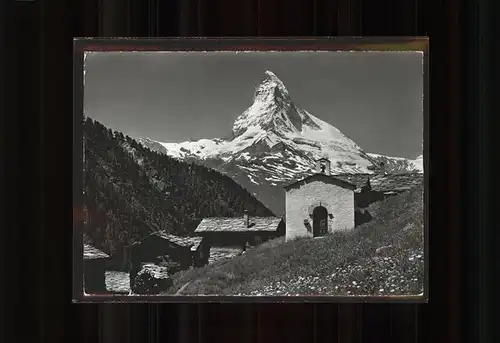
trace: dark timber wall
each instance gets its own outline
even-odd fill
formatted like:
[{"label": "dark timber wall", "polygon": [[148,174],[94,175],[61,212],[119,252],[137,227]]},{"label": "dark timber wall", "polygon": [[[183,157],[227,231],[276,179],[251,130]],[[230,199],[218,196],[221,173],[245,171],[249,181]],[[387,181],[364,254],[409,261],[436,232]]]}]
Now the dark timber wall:
[{"label": "dark timber wall", "polygon": [[84,260],[84,273],[85,291],[90,294],[93,293],[99,293],[106,292],[105,276],[105,272],[107,261],[106,259],[94,259],[90,260]]},{"label": "dark timber wall", "polygon": [[166,257],[173,262],[179,263],[181,269],[188,269],[193,263],[193,255],[189,247],[185,247],[177,245],[167,240],[158,237],[153,235],[144,240],[140,243],[127,248],[128,265],[130,269],[131,280],[135,274],[140,271],[141,265],[143,263],[158,263],[161,257]]}]

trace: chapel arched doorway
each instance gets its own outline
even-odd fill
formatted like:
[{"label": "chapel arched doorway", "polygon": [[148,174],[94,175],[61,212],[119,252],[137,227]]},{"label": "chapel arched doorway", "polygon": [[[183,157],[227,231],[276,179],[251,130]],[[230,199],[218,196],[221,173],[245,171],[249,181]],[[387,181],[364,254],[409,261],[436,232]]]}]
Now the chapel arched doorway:
[{"label": "chapel arched doorway", "polygon": [[318,237],[326,235],[328,231],[328,213],[325,207],[321,206],[317,206],[313,211],[313,237]]}]

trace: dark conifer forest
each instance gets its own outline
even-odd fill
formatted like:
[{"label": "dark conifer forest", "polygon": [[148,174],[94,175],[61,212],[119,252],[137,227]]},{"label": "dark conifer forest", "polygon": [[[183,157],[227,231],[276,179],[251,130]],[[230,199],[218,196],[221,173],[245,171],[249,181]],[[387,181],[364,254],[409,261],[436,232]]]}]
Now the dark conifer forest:
[{"label": "dark conifer forest", "polygon": [[86,214],[84,233],[84,240],[109,254],[113,255],[121,252],[123,247],[140,239],[153,231],[164,230],[179,235],[190,235],[194,230],[202,218],[212,216],[242,216],[245,208],[250,215],[263,216],[275,215],[253,196],[230,178],[218,172],[199,165],[184,163],[168,156],[151,151],[129,137],[110,129],[90,118],[85,118],[83,125],[84,159],[84,206]]}]

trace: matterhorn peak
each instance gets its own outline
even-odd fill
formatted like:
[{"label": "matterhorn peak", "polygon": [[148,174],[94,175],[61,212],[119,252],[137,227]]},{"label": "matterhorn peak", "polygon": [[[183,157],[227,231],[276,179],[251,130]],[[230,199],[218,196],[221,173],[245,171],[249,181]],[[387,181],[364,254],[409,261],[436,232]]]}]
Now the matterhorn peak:
[{"label": "matterhorn peak", "polygon": [[284,89],[284,85],[282,81],[278,78],[276,74],[271,71],[267,70],[266,70],[264,74],[265,76],[262,82],[263,83],[269,82],[270,83],[274,86],[283,86]]},{"label": "matterhorn peak", "polygon": [[266,70],[264,74],[264,77],[259,85],[256,89],[254,95],[254,101],[263,102],[270,102],[282,100],[286,101],[290,101],[289,97],[289,93],[284,84],[272,71]]},{"label": "matterhorn peak", "polygon": [[266,70],[263,78],[261,82],[257,87],[254,94],[252,105],[237,118],[233,126],[233,132],[235,136],[239,136],[250,128],[259,128],[265,131],[272,131],[279,135],[289,132],[296,132],[301,130],[302,122],[308,116],[293,103],[287,90],[284,84],[272,71]]},{"label": "matterhorn peak", "polygon": [[269,70],[263,69],[254,84],[249,84],[247,91],[255,90],[255,97],[249,99],[248,107],[238,114],[230,133],[223,138],[205,139],[175,143],[157,143],[146,141],[140,142],[150,149],[185,161],[194,162],[217,170],[231,177],[260,199],[277,215],[283,215],[285,207],[281,186],[309,175],[316,170],[318,159],[325,158],[329,160],[330,174],[347,173],[371,173],[375,166],[375,158],[366,153],[353,141],[335,127],[303,109],[292,100],[285,85],[275,73]]},{"label": "matterhorn peak", "polygon": [[268,80],[273,81],[277,83],[283,84],[282,82],[275,73],[269,70],[266,70],[264,73],[264,81]]}]

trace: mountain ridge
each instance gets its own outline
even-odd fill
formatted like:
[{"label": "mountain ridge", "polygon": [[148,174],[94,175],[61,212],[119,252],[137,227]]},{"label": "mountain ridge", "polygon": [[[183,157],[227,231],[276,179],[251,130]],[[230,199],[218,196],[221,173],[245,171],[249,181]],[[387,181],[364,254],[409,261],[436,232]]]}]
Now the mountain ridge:
[{"label": "mountain ridge", "polygon": [[266,71],[262,80],[255,89],[252,104],[235,119],[229,139],[218,138],[172,143],[159,142],[146,138],[138,138],[140,143],[158,152],[186,161],[198,163],[226,174],[253,194],[277,215],[284,215],[284,191],[281,187],[296,179],[304,177],[313,172],[315,160],[324,156],[331,161],[331,173],[371,173],[381,169],[380,165],[395,166],[400,169],[409,168],[417,168],[421,166],[408,160],[367,153],[352,140],[335,127],[310,113],[293,102],[291,96],[283,82],[272,71]]},{"label": "mountain ridge", "polygon": [[201,220],[208,216],[242,216],[246,209],[250,215],[265,216],[273,216],[272,212],[231,178],[199,165],[187,163],[153,151],[130,137],[106,127],[97,121],[87,117],[83,121],[84,167],[84,212],[89,218],[84,226],[84,236],[85,242],[93,245],[111,255],[119,254],[122,248],[139,240],[154,231],[163,230],[176,235],[191,235]]}]

